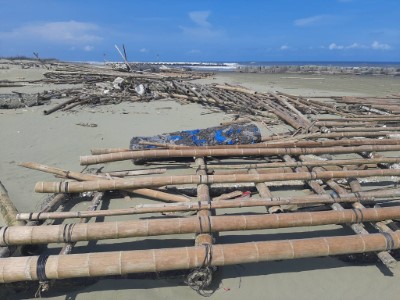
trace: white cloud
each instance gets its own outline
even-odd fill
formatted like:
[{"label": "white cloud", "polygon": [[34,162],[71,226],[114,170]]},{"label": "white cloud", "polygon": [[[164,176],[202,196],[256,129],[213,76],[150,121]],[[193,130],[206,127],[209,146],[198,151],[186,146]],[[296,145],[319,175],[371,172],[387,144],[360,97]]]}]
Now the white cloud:
[{"label": "white cloud", "polygon": [[294,25],[297,26],[301,27],[314,25],[319,23],[322,21],[323,21],[330,17],[326,15],[318,15],[314,16],[306,18],[297,19],[294,21]]},{"label": "white cloud", "polygon": [[280,50],[288,50],[289,48],[290,47],[286,45],[282,45],[280,48]]},{"label": "white cloud", "polygon": [[97,35],[98,27],[96,24],[83,22],[72,21],[60,22],[51,22],[27,25],[16,28],[8,32],[0,32],[0,38],[11,40],[40,40],[53,43],[71,45],[83,45],[90,43],[98,42],[102,40],[101,36]]},{"label": "white cloud", "polygon": [[190,19],[197,25],[201,27],[210,27],[211,25],[207,20],[210,14],[210,11],[192,11],[194,12],[190,12],[189,15]]},{"label": "white cloud", "polygon": [[87,45],[83,47],[83,50],[89,52],[93,50],[95,48],[93,46]]},{"label": "white cloud", "polygon": [[378,41],[374,41],[371,45],[371,48],[375,50],[390,50],[392,47],[390,45],[383,43],[379,43]]},{"label": "white cloud", "polygon": [[150,52],[149,51],[149,50],[145,48],[141,48],[139,51],[139,52],[144,53]]},{"label": "white cloud", "polygon": [[353,43],[349,45],[340,45],[335,43],[331,43],[328,47],[329,50],[339,50],[358,49],[364,49],[383,50],[389,50],[393,48],[390,45],[382,43],[377,42],[379,41],[375,41],[369,46],[364,45],[357,43]]},{"label": "white cloud", "polygon": [[189,27],[184,26],[180,26],[180,28],[184,34],[194,38],[203,39],[220,37],[225,33],[221,30],[217,29],[216,30],[208,20],[211,13],[210,11],[193,11],[189,13],[189,18],[191,19],[195,26]]},{"label": "white cloud", "polygon": [[193,49],[188,52],[190,54],[196,54],[201,53],[201,51],[197,49]]},{"label": "white cloud", "polygon": [[342,45],[338,45],[335,43],[331,43],[328,48],[330,49],[328,50],[343,50],[345,47]]},{"label": "white cloud", "polygon": [[354,43],[346,47],[348,49],[357,49],[366,48],[366,46],[361,45],[357,43]]}]

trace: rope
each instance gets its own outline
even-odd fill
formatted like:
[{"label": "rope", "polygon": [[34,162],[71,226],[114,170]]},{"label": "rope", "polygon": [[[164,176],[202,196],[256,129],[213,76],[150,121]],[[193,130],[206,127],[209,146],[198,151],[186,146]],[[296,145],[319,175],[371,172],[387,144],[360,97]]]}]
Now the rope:
[{"label": "rope", "polygon": [[72,234],[73,228],[75,224],[74,223],[72,224],[67,224],[64,226],[63,233],[63,239],[64,243],[71,243],[72,241]]},{"label": "rope", "polygon": [[6,232],[8,228],[8,226],[3,226],[5,227],[0,227],[0,239],[1,237],[0,244],[3,246],[7,246],[8,244],[6,240]]},{"label": "rope", "polygon": [[382,232],[382,234],[384,237],[386,241],[386,250],[392,250],[395,246],[395,241],[394,241],[392,236],[387,232]]},{"label": "rope", "polygon": [[212,290],[204,290],[211,285],[213,277],[213,273],[216,271],[216,267],[211,266],[212,258],[212,244],[204,244],[205,250],[205,254],[203,262],[201,267],[195,269],[189,273],[185,281],[186,284],[194,290],[200,295],[205,297],[209,297],[215,292]]}]

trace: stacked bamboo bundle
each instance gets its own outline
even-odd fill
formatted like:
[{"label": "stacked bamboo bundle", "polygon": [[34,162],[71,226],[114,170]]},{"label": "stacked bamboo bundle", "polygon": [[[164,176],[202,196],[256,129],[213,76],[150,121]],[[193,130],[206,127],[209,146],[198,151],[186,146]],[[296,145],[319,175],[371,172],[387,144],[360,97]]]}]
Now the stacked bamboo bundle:
[{"label": "stacked bamboo bundle", "polygon": [[[227,111],[240,112],[240,117],[272,124],[283,122],[292,128],[289,132],[264,137],[261,143],[249,145],[189,147],[184,145],[152,144],[156,149],[135,151],[125,148],[92,149],[92,155],[79,158],[82,165],[100,164],[134,159],[149,160],[148,167],[157,163],[157,169],[149,168],[108,172],[84,173],[65,170],[34,163],[19,163],[24,167],[53,174],[63,180],[55,182],[37,182],[35,192],[57,194],[48,207],[39,212],[18,213],[10,206],[16,222],[46,222],[41,227],[36,224],[11,223],[0,229],[0,246],[18,246],[55,243],[60,244],[60,254],[48,256],[46,252],[38,256],[0,258],[0,282],[38,280],[43,288],[48,280],[81,277],[90,277],[176,270],[188,270],[186,282],[200,293],[210,285],[215,268],[234,264],[309,257],[373,253],[393,273],[397,273],[394,251],[400,248],[400,236],[397,222],[400,218],[400,191],[397,187],[400,174],[400,142],[397,124],[399,118],[394,111],[385,110],[385,114],[375,113],[362,109],[350,111],[346,98],[314,99],[280,93],[258,93],[244,88],[227,85],[198,85],[187,81],[150,79],[146,82],[150,90],[156,90],[159,97],[170,97],[183,101],[191,101]],[[299,239],[223,244],[218,243],[218,235],[223,232],[264,230],[296,227],[327,226],[335,224],[347,225],[356,235],[326,237],[322,235],[312,239]],[[72,254],[76,242],[125,239],[125,243],[130,243],[130,238],[146,238],[152,236],[164,236],[177,238],[186,234],[194,234],[194,242],[184,247],[122,251],[115,246],[114,252],[98,252],[95,247],[88,249],[87,253]],[[92,193],[93,198],[88,210],[56,211],[59,203],[72,197],[82,200],[81,193]],[[116,201],[122,197],[130,201],[139,196],[142,202],[129,207],[114,209],[98,209],[103,201]],[[90,218],[106,217],[103,222],[89,222]],[[282,196],[279,191],[282,185],[291,195]],[[171,174],[173,168],[180,168],[179,175]],[[131,87],[139,83],[130,78]],[[370,187],[377,181],[383,186]],[[164,203],[147,203],[153,200]],[[137,218],[145,214],[149,217]]]}]

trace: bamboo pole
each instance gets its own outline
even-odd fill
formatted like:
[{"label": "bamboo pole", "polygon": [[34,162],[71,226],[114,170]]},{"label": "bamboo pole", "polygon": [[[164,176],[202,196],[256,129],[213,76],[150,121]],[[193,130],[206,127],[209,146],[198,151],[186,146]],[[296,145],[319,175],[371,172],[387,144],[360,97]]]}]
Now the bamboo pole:
[{"label": "bamboo pole", "polygon": [[328,138],[332,138],[355,137],[379,137],[384,136],[395,133],[397,132],[388,131],[372,132],[358,131],[356,132],[341,132],[319,133],[312,133],[308,134],[290,135],[292,134],[279,135],[263,137],[261,141],[282,140],[286,139],[288,140],[293,139],[297,140],[301,139]]},{"label": "bamboo pole", "polygon": [[[347,159],[339,160],[341,159],[329,160],[317,160],[309,161],[275,162],[262,163],[250,164],[209,164],[208,167],[209,170],[220,169],[248,169],[269,168],[300,167],[313,167],[317,166],[342,165],[372,165],[384,163],[400,163],[400,157],[398,158],[380,157],[382,158],[360,159]],[[197,166],[190,165],[191,168],[195,168]]]},{"label": "bamboo pole", "polygon": [[[257,190],[259,194],[262,198],[272,198],[272,194],[270,190],[266,184],[262,182],[255,184]],[[279,213],[283,212],[283,211],[280,206],[272,206],[270,207],[266,206],[267,210],[267,212],[272,213]],[[249,174],[259,174],[259,172],[255,169],[251,169],[247,172],[249,172]]]},{"label": "bamboo pole", "polygon": [[[211,199],[209,191],[208,185],[200,182],[197,186],[197,195],[198,201],[207,202],[210,207]],[[213,237],[209,231],[208,233],[208,228],[204,228],[204,232],[201,232],[196,235],[195,241],[195,245],[203,245],[207,244],[212,245],[213,243]],[[195,163],[200,167],[196,172],[197,175],[207,175],[205,162],[203,158],[196,158]],[[206,219],[211,216],[211,210],[200,210],[196,213],[199,220]]]},{"label": "bamboo pole", "polygon": [[142,159],[191,157],[201,157],[212,156],[216,157],[239,156],[264,156],[279,155],[324,154],[339,154],[359,152],[386,151],[396,151],[400,150],[400,145],[367,145],[365,146],[334,147],[318,148],[273,148],[269,149],[261,148],[214,149],[201,149],[185,150],[187,149],[175,150],[166,149],[158,150],[150,150],[123,152],[106,154],[91,156],[81,156],[80,161],[81,165],[86,165],[135,159]]},{"label": "bamboo pole", "polygon": [[[400,139],[364,139],[343,139],[339,140],[317,141],[304,140],[296,141],[288,141],[266,142],[251,144],[227,145],[203,146],[192,147],[181,145],[154,143],[150,142],[145,144],[150,144],[155,146],[159,146],[163,148],[174,149],[192,150],[217,149],[233,149],[256,148],[272,148],[295,147],[321,147],[344,146],[376,145],[400,145]],[[108,148],[104,149],[95,149],[96,156],[101,153],[105,154],[122,152],[139,151],[137,150],[131,150],[127,148]]]},{"label": "bamboo pole", "polygon": [[[41,275],[47,279],[61,279],[79,277],[92,277],[110,275],[122,275],[132,273],[155,272],[203,267],[210,250],[203,246],[194,247],[125,251],[64,255],[53,255],[48,257],[46,263],[39,263],[39,256],[7,258],[0,260],[0,282],[2,283],[31,280],[39,280],[37,269],[43,270]],[[400,245],[400,232],[383,234],[379,233],[370,235],[322,237],[316,238],[279,241],[256,242],[236,244],[216,245],[211,247],[212,254],[207,264],[211,266],[222,266],[267,261],[317,257],[380,251],[390,249],[398,249]]]},{"label": "bamboo pole", "polygon": [[[94,211],[97,209],[101,202],[104,195],[104,193],[102,192],[98,192],[94,194],[91,204],[87,211],[89,212]],[[76,242],[66,242],[60,252],[60,255],[67,255],[71,253],[73,249],[76,244]],[[81,218],[80,221],[81,224],[89,222],[90,218]]]},{"label": "bamboo pole", "polygon": [[[393,270],[393,258],[388,251],[380,251],[377,255],[378,257],[382,262],[389,270]],[[355,224],[351,224],[350,227],[356,234],[361,235],[369,235],[369,232],[360,224],[364,221],[360,221],[360,222]],[[346,195],[347,191],[336,184],[333,179],[329,179],[325,181],[333,190],[339,193]],[[338,203],[335,203],[331,205],[331,207],[334,211],[343,211],[345,210],[342,205]],[[300,156],[300,159],[304,161],[306,160],[310,160],[310,159],[304,156]],[[322,169],[323,168],[317,167],[316,170],[321,171]],[[357,208],[357,206],[353,205],[356,203],[352,203],[353,207]],[[365,210],[364,209],[361,213],[361,215],[362,215]],[[336,167],[340,170],[342,168]]]},{"label": "bamboo pole", "polygon": [[400,197],[400,189],[381,189],[376,191],[372,191],[355,193],[348,193],[344,195],[333,196],[328,194],[320,195],[275,197],[260,199],[244,200],[240,199],[230,200],[214,200],[210,203],[206,202],[188,202],[161,204],[141,204],[130,208],[91,212],[81,211],[55,212],[45,213],[47,212],[31,213],[20,213],[16,216],[18,220],[36,220],[55,219],[78,218],[125,215],[134,214],[157,213],[167,212],[192,211],[214,209],[241,208],[246,207],[292,205],[330,204],[336,203],[350,203],[358,201],[369,203],[375,203],[380,200],[389,201],[393,198]]},{"label": "bamboo pole", "polygon": [[24,221],[17,220],[16,217],[18,213],[18,211],[8,195],[8,192],[0,180],[0,212],[2,217],[7,225],[8,226],[21,226],[26,225]]},{"label": "bamboo pole", "polygon": [[294,112],[302,121],[305,125],[305,126],[309,127],[312,125],[309,119],[305,116],[298,110],[292,105],[282,96],[273,94],[273,97],[284,104],[287,108]]},{"label": "bamboo pole", "polygon": [[[18,211],[8,195],[8,192],[0,180],[0,213],[4,221],[7,226],[22,226],[26,224],[26,221],[18,220],[17,217]],[[0,247],[0,258],[8,257],[14,253],[17,247],[7,246],[9,245],[5,245]]]},{"label": "bamboo pole", "polygon": [[396,131],[400,131],[400,127],[390,127],[384,126],[386,127],[380,126],[382,127],[367,127],[363,128],[359,127],[350,128],[352,127],[342,128],[330,128],[329,130],[332,132],[360,132],[367,131],[365,132],[380,131],[391,131],[389,132]]},{"label": "bamboo pole", "polygon": [[384,170],[378,169],[376,170],[333,171],[311,172],[287,173],[261,174],[243,174],[221,175],[187,175],[139,178],[135,179],[103,180],[80,182],[38,182],[35,186],[35,191],[41,193],[77,193],[89,191],[96,191],[119,190],[134,189],[148,187],[157,187],[166,185],[187,184],[198,184],[202,183],[206,184],[219,183],[257,182],[277,181],[300,180],[333,179],[331,178],[385,176],[400,176],[400,170],[396,169],[390,169]]},{"label": "bamboo pole", "polygon": [[[77,180],[82,181],[95,181],[104,178],[94,175],[88,174],[84,174],[77,172],[73,172],[32,162],[22,162],[18,164],[20,166],[53,174],[60,176],[64,178],[68,178]],[[183,196],[179,195],[175,195],[163,192],[150,189],[135,189],[126,191],[143,196],[149,197],[160,200],[168,202],[185,202],[190,201],[190,198]],[[117,180],[123,180],[118,178]]]},{"label": "bamboo pole", "polygon": [[67,243],[83,241],[153,236],[175,234],[198,233],[209,233],[213,232],[270,229],[336,224],[357,223],[371,221],[379,221],[400,218],[400,207],[387,207],[385,208],[370,208],[363,210],[362,214],[352,209],[336,211],[303,212],[256,215],[224,216],[194,217],[167,219],[155,219],[90,223],[77,223],[57,225],[37,226],[19,226],[3,227],[0,231],[0,246],[9,245],[22,245],[56,243]]},{"label": "bamboo pole", "polygon": [[[397,260],[387,251],[381,251],[376,254],[384,264],[384,265],[388,267],[393,274],[398,275],[399,273],[399,269],[397,265]],[[351,188],[352,192],[361,192],[362,188],[359,182],[356,178],[351,178],[347,180]],[[378,222],[370,222],[373,227],[377,228],[381,232],[392,232],[392,230],[386,225],[384,221],[380,221]],[[365,206],[359,202],[351,203],[355,210],[356,209],[364,211]],[[334,190],[343,194],[348,192],[342,188],[338,189]],[[332,179],[331,181],[335,182]],[[333,186],[330,187],[333,189]]]}]

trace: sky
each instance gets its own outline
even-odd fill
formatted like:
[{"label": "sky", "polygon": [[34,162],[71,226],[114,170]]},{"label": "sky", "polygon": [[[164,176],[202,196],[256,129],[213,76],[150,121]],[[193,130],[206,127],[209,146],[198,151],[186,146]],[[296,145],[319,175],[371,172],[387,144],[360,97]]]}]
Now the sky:
[{"label": "sky", "polygon": [[114,45],[125,46],[129,61],[222,61],[226,62],[259,61],[349,61],[400,62],[400,0],[228,0],[166,0],[128,1],[70,0],[66,1],[48,0],[0,0],[0,56],[10,56],[23,55],[31,57],[37,51],[41,57],[56,58],[69,61],[119,61],[120,57]]}]

